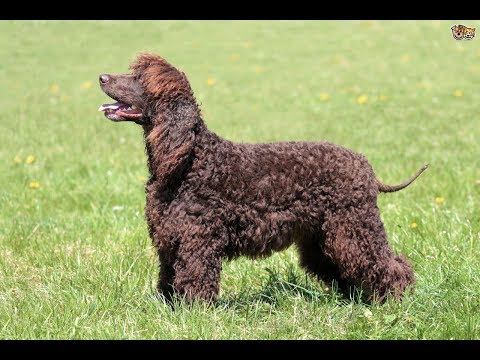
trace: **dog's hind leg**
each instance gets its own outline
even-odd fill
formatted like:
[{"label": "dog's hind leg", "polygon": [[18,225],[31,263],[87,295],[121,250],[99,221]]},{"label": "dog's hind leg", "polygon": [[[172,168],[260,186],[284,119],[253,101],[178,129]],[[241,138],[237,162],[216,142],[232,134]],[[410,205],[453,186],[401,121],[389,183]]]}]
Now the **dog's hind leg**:
[{"label": "dog's hind leg", "polygon": [[303,236],[296,240],[296,245],[298,250],[300,263],[307,273],[311,274],[329,286],[337,286],[340,291],[345,295],[346,295],[348,288],[347,283],[341,279],[339,270],[337,265],[335,265],[331,259],[325,255],[324,251],[325,235],[322,231],[320,231],[313,235],[308,234]]},{"label": "dog's hind leg", "polygon": [[174,256],[173,252],[162,251],[158,250],[158,252],[160,263],[160,270],[158,283],[157,290],[164,296],[167,301],[171,301],[174,288],[173,287],[173,283],[175,274],[173,264],[174,266]]},{"label": "dog's hind leg", "polygon": [[404,256],[396,256],[387,241],[386,233],[380,217],[379,210],[374,201],[366,202],[354,207],[338,209],[326,213],[324,226],[325,234],[325,253],[339,269],[340,277],[351,285],[360,286],[369,300],[377,299],[381,303],[389,293],[397,298],[401,297],[408,285],[413,287],[414,280],[412,268]]}]

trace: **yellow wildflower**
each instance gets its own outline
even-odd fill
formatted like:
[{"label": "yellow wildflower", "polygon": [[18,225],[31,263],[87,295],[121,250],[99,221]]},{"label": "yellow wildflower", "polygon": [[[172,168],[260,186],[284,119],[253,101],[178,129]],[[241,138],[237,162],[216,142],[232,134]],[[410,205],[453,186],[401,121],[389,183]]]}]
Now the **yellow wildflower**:
[{"label": "yellow wildflower", "polygon": [[463,96],[463,92],[461,90],[457,89],[456,89],[454,93],[455,98],[456,97],[460,97]]},{"label": "yellow wildflower", "polygon": [[136,177],[138,178],[137,179],[141,182],[145,182],[146,178],[145,176],[140,175]]},{"label": "yellow wildflower", "polygon": [[209,77],[207,80],[207,85],[209,86],[213,86],[216,82],[217,81],[213,78]]},{"label": "yellow wildflower", "polygon": [[435,200],[435,202],[441,204],[439,203],[444,203],[445,199],[442,197],[436,197]]},{"label": "yellow wildflower", "polygon": [[92,83],[90,82],[84,82],[82,86],[84,90],[85,89],[90,89],[92,87]]},{"label": "yellow wildflower", "polygon": [[40,183],[35,181],[31,182],[30,181],[29,187],[32,189],[38,189],[40,187]]},{"label": "yellow wildflower", "polygon": [[358,104],[365,104],[367,102],[368,98],[368,96],[364,95],[362,95],[358,97],[356,101],[357,101]]},{"label": "yellow wildflower", "polygon": [[379,95],[378,99],[382,101],[386,101],[390,98],[388,96],[384,95]]},{"label": "yellow wildflower", "polygon": [[58,85],[54,83],[54,84],[51,85],[50,90],[53,93],[57,93],[59,91],[59,87]]},{"label": "yellow wildflower", "polygon": [[329,100],[330,99],[330,95],[327,93],[320,93],[319,96],[320,100],[325,101]]},{"label": "yellow wildflower", "polygon": [[261,66],[255,66],[254,70],[257,74],[262,73],[266,70]]},{"label": "yellow wildflower", "polygon": [[403,55],[400,59],[401,62],[406,63],[410,61],[411,59],[409,55],[408,54],[404,54],[406,55]]},{"label": "yellow wildflower", "polygon": [[373,27],[375,22],[373,21],[375,20],[366,20],[361,22],[361,26],[365,28],[369,28]]},{"label": "yellow wildflower", "polygon": [[31,164],[35,161],[35,156],[31,155],[30,155],[26,158],[26,163],[30,165]]},{"label": "yellow wildflower", "polygon": [[18,155],[16,155],[14,159],[14,162],[17,164],[21,163],[21,161],[22,161],[20,156]]},{"label": "yellow wildflower", "polygon": [[414,229],[418,227],[417,223],[413,222],[410,226],[413,230]]}]

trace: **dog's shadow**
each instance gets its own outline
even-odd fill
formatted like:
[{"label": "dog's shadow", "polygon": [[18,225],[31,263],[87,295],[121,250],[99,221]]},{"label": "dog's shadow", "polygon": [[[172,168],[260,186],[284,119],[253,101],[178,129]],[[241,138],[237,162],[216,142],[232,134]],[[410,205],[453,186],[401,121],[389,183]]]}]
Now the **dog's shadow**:
[{"label": "dog's shadow", "polygon": [[[249,312],[253,306],[256,310],[266,307],[272,309],[280,308],[289,302],[300,300],[317,305],[321,305],[334,304],[338,306],[346,306],[352,303],[357,304],[369,304],[362,295],[361,289],[351,288],[347,292],[339,288],[337,283],[326,284],[318,280],[314,277],[298,271],[294,265],[290,264],[286,269],[273,269],[269,267],[264,269],[268,276],[259,288],[255,288],[249,287],[248,282],[242,285],[239,291],[233,294],[227,294],[221,295],[215,302],[208,304],[218,309],[226,309]],[[195,304],[202,307],[200,303],[195,301],[193,304],[188,304],[185,299],[175,296],[169,299],[165,299],[161,294],[156,293],[155,296],[163,301],[174,310],[185,307],[189,308]]]},{"label": "dog's shadow", "polygon": [[293,265],[289,265],[286,270],[277,270],[270,268],[264,268],[268,275],[267,281],[258,289],[242,288],[241,291],[233,295],[222,295],[216,302],[217,307],[240,309],[256,304],[267,304],[275,308],[279,307],[286,302],[291,301],[293,298],[300,297],[303,301],[320,304],[329,304],[333,303],[346,305],[352,302],[357,303],[365,303],[361,293],[358,289],[350,289],[349,293],[340,290],[336,283],[326,284],[307,274],[299,274]]}]

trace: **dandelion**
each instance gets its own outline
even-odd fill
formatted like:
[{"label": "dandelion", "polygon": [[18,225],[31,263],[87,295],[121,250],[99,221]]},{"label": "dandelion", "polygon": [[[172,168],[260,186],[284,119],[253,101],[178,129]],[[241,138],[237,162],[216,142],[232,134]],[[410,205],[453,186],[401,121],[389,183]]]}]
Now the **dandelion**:
[{"label": "dandelion", "polygon": [[456,89],[454,93],[455,98],[456,97],[460,97],[463,96],[463,92],[459,89]]},{"label": "dandelion", "polygon": [[145,176],[140,175],[136,177],[138,178],[137,179],[141,182],[145,182],[146,178]]},{"label": "dandelion", "polygon": [[334,55],[331,61],[333,64],[342,66],[347,67],[351,66],[350,65],[350,63],[347,58],[342,55],[338,54]]},{"label": "dandelion", "polygon": [[319,96],[320,100],[325,101],[329,100],[330,99],[330,95],[327,93],[320,93]]},{"label": "dandelion", "polygon": [[29,187],[32,189],[36,189],[40,188],[40,183],[35,181],[31,181],[33,182],[30,182]]},{"label": "dandelion", "polygon": [[248,42],[243,42],[242,45],[244,48],[250,48],[252,47],[252,43],[247,41]]},{"label": "dandelion", "polygon": [[92,83],[90,82],[84,82],[82,86],[84,90],[85,89],[90,89],[92,87]]},{"label": "dandelion", "polygon": [[366,95],[362,95],[358,97],[356,101],[357,101],[358,104],[365,104],[367,102],[368,98]]},{"label": "dandelion", "polygon": [[384,95],[379,95],[379,97],[378,97],[380,101],[386,101],[390,98],[388,96]]},{"label": "dandelion", "polygon": [[266,70],[261,66],[255,66],[254,71],[256,72],[254,73],[260,74],[258,73],[262,73]]},{"label": "dandelion", "polygon": [[436,197],[435,200],[435,202],[439,204],[444,203],[445,199],[442,197]]},{"label": "dandelion", "polygon": [[374,26],[374,21],[372,20],[361,21],[361,26],[365,28],[370,28]]},{"label": "dandelion", "polygon": [[413,222],[410,226],[412,229],[416,229],[418,227],[417,223]]},{"label": "dandelion", "polygon": [[216,82],[217,81],[213,78],[209,77],[207,80],[207,85],[209,86],[213,86]]},{"label": "dandelion", "polygon": [[35,162],[35,156],[31,155],[29,155],[26,159],[26,163],[30,165],[34,162]]},{"label": "dandelion", "polygon": [[59,87],[58,85],[54,83],[54,85],[53,83],[50,87],[50,91],[53,93],[57,93],[59,91]]},{"label": "dandelion", "polygon": [[404,54],[406,55],[403,55],[400,59],[401,62],[406,63],[410,61],[411,59],[409,55],[408,54]]},{"label": "dandelion", "polygon": [[17,164],[21,163],[21,161],[22,161],[20,156],[18,155],[16,155],[14,159],[14,162]]}]

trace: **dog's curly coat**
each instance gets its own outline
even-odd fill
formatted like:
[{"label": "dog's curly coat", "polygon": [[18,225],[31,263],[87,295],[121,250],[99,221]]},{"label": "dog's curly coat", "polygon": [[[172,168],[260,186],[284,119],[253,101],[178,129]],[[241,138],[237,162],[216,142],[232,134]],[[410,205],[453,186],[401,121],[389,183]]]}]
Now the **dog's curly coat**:
[{"label": "dog's curly coat", "polygon": [[227,141],[206,128],[186,75],[155,54],[140,54],[130,67],[132,74],[100,75],[100,84],[105,93],[119,102],[99,108],[113,121],[131,120],[143,126],[150,177],[146,185],[146,216],[149,233],[158,252],[160,263],[159,289],[169,300],[174,293],[184,296],[189,301],[196,299],[211,301],[218,295],[222,260],[244,255],[251,257],[264,257],[295,244],[298,248],[301,266],[308,272],[329,283],[335,280],[341,290],[353,285],[361,287],[370,299],[384,300],[389,293],[399,299],[409,285],[413,291],[414,278],[411,265],[403,255],[395,255],[388,243],[377,205],[378,193],[396,191],[410,184],[427,166],[422,167],[409,181],[397,186],[384,185],[379,182],[365,157],[346,148],[326,142],[289,142],[258,144],[240,144]]}]

